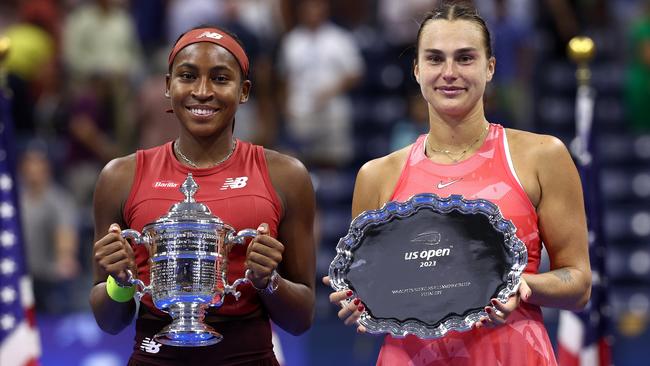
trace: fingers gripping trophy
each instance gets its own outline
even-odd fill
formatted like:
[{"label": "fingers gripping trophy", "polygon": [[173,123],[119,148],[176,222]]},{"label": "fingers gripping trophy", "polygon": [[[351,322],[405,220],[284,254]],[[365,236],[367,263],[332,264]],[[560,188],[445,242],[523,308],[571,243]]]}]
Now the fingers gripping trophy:
[{"label": "fingers gripping trophy", "polygon": [[194,196],[199,187],[190,173],[179,189],[185,197],[183,202],[174,203],[167,214],[144,226],[142,233],[131,229],[122,231],[122,237],[132,239],[134,244],[146,246],[150,255],[151,278],[148,287],[142,281],[134,277],[132,272],[128,269],[129,283],[140,288],[133,296],[138,301],[147,293],[151,294],[155,306],[172,317],[172,322],[154,336],[155,341],[166,345],[177,346],[206,346],[216,344],[223,338],[215,329],[204,323],[206,308],[223,306],[225,296],[231,293],[238,301],[240,294],[236,287],[246,282],[251,270],[246,271],[245,276],[229,284],[227,280],[228,268],[228,255],[233,245],[243,245],[247,237],[253,238],[259,233],[253,229],[245,229],[237,232],[218,217],[214,216],[206,205],[195,200]]}]

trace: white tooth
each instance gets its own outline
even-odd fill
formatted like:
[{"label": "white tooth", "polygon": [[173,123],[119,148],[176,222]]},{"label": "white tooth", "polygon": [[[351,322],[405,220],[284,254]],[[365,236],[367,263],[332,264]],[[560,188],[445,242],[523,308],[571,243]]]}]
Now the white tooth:
[{"label": "white tooth", "polygon": [[202,115],[208,115],[214,113],[214,111],[210,109],[192,108],[190,108],[190,110],[193,114]]}]

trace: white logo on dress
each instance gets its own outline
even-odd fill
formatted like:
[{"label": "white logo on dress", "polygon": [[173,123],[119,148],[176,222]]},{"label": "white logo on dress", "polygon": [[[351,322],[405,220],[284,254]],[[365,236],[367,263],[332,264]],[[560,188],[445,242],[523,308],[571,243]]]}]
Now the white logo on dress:
[{"label": "white logo on dress", "polygon": [[162,344],[158,343],[147,337],[148,338],[144,338],[140,347],[140,349],[148,353],[157,353],[159,352],[162,345]]},{"label": "white logo on dress", "polygon": [[203,38],[205,37],[215,39],[217,40],[223,38],[223,35],[220,34],[215,32],[206,32],[208,31],[204,32],[196,38]]},{"label": "white logo on dress", "polygon": [[178,187],[179,184],[171,181],[157,181],[153,184],[153,188],[174,188]]},{"label": "white logo on dress", "polygon": [[462,177],[448,182],[444,184],[442,180],[437,184],[437,188],[439,189],[443,189],[453,184],[462,180],[463,179]]},{"label": "white logo on dress", "polygon": [[244,177],[228,178],[226,179],[223,185],[220,189],[221,190],[234,189],[239,189],[245,187],[247,184],[248,177],[246,176],[242,176]]}]

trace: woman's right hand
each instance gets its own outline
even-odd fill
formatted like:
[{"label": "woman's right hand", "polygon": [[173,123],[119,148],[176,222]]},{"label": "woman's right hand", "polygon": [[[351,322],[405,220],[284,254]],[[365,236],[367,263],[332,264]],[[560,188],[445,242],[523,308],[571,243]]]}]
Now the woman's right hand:
[{"label": "woman's right hand", "polygon": [[137,270],[135,263],[135,256],[131,246],[121,234],[121,229],[118,224],[114,223],[110,225],[107,235],[106,235],[93,244],[93,257],[96,268],[103,272],[107,278],[109,274],[120,284],[129,286],[127,270],[129,268],[135,277]]},{"label": "woman's right hand", "polygon": [[[352,298],[353,293],[351,290],[333,291],[329,296],[330,302],[341,307],[338,313],[338,317],[343,321],[345,325],[350,325],[357,324],[357,333],[365,333],[366,329],[363,325],[359,325],[358,321],[365,308],[364,304],[357,298]],[[331,285],[329,276],[325,276],[322,280],[326,286],[330,287]]]}]

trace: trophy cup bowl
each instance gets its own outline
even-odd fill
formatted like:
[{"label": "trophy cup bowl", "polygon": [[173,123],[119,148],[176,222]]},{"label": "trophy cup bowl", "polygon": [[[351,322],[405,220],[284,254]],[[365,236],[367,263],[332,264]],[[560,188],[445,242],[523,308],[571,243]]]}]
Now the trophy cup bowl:
[{"label": "trophy cup bowl", "polygon": [[150,284],[147,286],[129,271],[129,282],[141,288],[133,296],[138,300],[147,293],[151,294],[155,306],[172,317],[172,322],[154,336],[154,340],[164,345],[193,347],[217,344],[224,337],[204,322],[206,309],[210,307],[221,307],[226,295],[231,293],[238,301],[240,294],[236,287],[248,281],[246,275],[229,285],[227,280],[228,268],[228,255],[233,245],[244,245],[246,237],[255,237],[258,231],[251,229],[245,229],[238,232],[211,213],[208,207],[195,201],[193,197],[198,188],[190,172],[179,190],[186,196],[184,201],[174,204],[168,213],[155,221],[144,226],[142,233],[129,229],[122,231],[122,236],[131,239],[134,244],[146,246],[149,252]]}]

